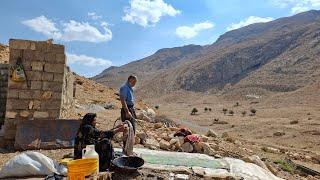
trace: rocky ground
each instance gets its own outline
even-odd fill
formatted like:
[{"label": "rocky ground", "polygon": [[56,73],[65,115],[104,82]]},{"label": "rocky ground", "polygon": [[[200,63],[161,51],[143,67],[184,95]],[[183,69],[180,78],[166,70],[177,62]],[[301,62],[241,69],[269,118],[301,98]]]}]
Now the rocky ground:
[{"label": "rocky ground", "polygon": [[[160,98],[154,98],[146,100],[154,106],[158,106],[160,113],[192,129],[201,133],[205,133],[210,129],[214,130],[223,139],[218,146],[229,152],[221,155],[238,157],[242,159],[254,154],[267,161],[276,162],[280,162],[289,159],[312,168],[320,172],[320,164],[319,160],[320,150],[319,138],[320,126],[319,122],[320,118],[319,114],[320,104],[318,96],[319,82],[317,82],[297,92],[272,94],[260,97],[255,95],[247,98],[239,98],[222,95],[214,95],[180,92],[169,94]],[[192,108],[197,108],[198,112],[194,115],[190,115]],[[257,110],[255,114],[250,111],[253,109]]]},{"label": "rocky ground", "polygon": [[[230,101],[225,100],[226,104],[218,98],[196,98],[196,101],[189,101],[189,98],[178,99],[168,96],[167,99],[149,101],[152,106],[159,105],[159,110],[153,110],[140,100],[137,104],[139,120],[135,147],[143,147],[151,149],[159,149],[167,151],[177,151],[204,153],[218,158],[223,157],[232,157],[242,159],[245,161],[255,163],[260,166],[269,170],[277,176],[287,179],[316,179],[320,177],[309,176],[294,168],[286,161],[289,159],[316,169],[320,163],[319,149],[317,130],[311,124],[316,124],[319,120],[317,114],[316,107],[307,106],[303,109],[296,108],[285,114],[286,109],[268,107],[264,109],[260,102],[251,104],[249,101],[240,101],[237,106]],[[107,130],[112,128],[119,117],[120,107],[119,98],[115,90],[101,85],[79,76],[76,76],[76,101],[74,110],[69,114],[70,118],[79,118],[87,112],[96,112],[98,115],[98,128]],[[167,179],[172,172],[164,171],[157,171],[142,169],[139,173],[131,177],[135,179]],[[173,135],[180,127],[185,127],[190,129],[199,137],[200,141],[195,143],[185,142],[183,138],[175,137]],[[73,149],[60,149],[56,150],[37,150],[40,152],[56,160],[62,159],[63,155],[72,153]],[[16,152],[2,149],[0,155],[0,166],[3,166],[5,162],[20,152]],[[310,120],[298,119],[298,123],[292,123],[291,116],[287,117],[290,112],[296,112],[300,114],[309,119]],[[303,133],[302,128],[309,129],[310,133],[305,133],[303,137],[292,137],[295,132]],[[117,135],[114,140],[114,146],[118,148],[122,139]],[[232,117],[228,110],[225,116],[222,110],[223,108],[232,109],[235,113]],[[189,115],[192,107],[197,107],[199,111],[193,116]],[[257,108],[256,116],[250,115],[250,108]],[[201,175],[194,175],[190,174],[190,179],[201,179]],[[211,111],[204,112],[204,107],[210,107]],[[293,148],[289,146],[291,142],[296,142],[291,138],[296,138],[297,143],[292,143]],[[247,114],[243,117],[241,112],[247,109]],[[273,119],[275,115],[283,119]],[[125,177],[117,177],[115,174],[115,179],[122,179]],[[261,122],[265,122],[262,127]],[[196,96],[187,96],[191,98]],[[316,133],[313,136],[311,132]],[[280,124],[278,120],[282,120]],[[309,147],[305,145],[309,143]]]},{"label": "rocky ground", "polygon": [[[320,171],[320,145],[319,141],[320,133],[320,95],[319,91],[320,85],[320,80],[310,85],[290,93],[265,93],[261,96],[257,94],[245,94],[241,91],[227,94],[204,94],[179,91],[156,98],[143,99],[137,102],[139,121],[138,130],[135,147],[143,147],[153,149],[159,149],[167,151],[181,151],[202,153],[217,157],[232,157],[242,159],[268,169],[278,176],[287,179],[320,179],[316,176],[309,176],[288,162],[290,160],[313,169]],[[98,127],[105,130],[113,128],[120,115],[120,103],[117,91],[82,77],[76,75],[76,92],[75,107],[67,114],[67,118],[81,118],[86,112],[96,112],[98,116]],[[131,179],[167,179],[172,172],[164,171],[154,171],[143,169]],[[194,143],[186,142],[181,138],[172,136],[180,127],[186,127],[198,135],[200,142]],[[40,152],[56,160],[60,159],[65,155],[73,152],[73,149],[60,149],[56,150],[37,150]],[[20,153],[10,150],[0,149],[0,168],[11,158]],[[9,56],[8,47],[0,44],[0,63],[7,63]],[[122,138],[118,136],[114,139],[114,146],[118,148]],[[191,179],[201,179],[201,175],[190,175]],[[192,108],[197,108],[195,115],[190,115]],[[256,110],[255,114],[251,113],[252,108]],[[121,180],[127,177],[116,177]]]}]

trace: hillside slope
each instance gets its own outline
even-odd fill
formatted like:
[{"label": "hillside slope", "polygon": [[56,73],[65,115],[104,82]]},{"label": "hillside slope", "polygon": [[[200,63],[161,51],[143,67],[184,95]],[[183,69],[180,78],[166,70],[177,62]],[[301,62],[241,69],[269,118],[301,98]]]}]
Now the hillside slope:
[{"label": "hillside slope", "polygon": [[100,74],[92,78],[93,79],[110,87],[118,88],[126,79],[129,75],[133,74],[137,75],[142,82],[145,80],[155,77],[155,75],[159,73],[163,73],[165,70],[170,69],[177,66],[181,63],[185,63],[185,62],[195,58],[200,57],[203,53],[203,47],[198,45],[188,45],[188,46],[172,48],[162,49],[158,51],[153,55],[131,63],[125,65],[120,67],[115,67],[113,66],[107,69]]},{"label": "hillside slope", "polygon": [[[221,36],[214,44],[206,46],[190,46],[161,50],[153,55],[138,61],[133,62],[120,67],[114,67],[106,70],[101,74],[93,78],[95,80],[109,86],[116,87],[124,81],[128,74],[134,73],[138,75],[141,80],[140,87],[138,87],[139,92],[145,96],[151,96],[150,91],[153,94],[161,94],[181,89],[199,92],[218,90],[232,91],[235,89],[243,89],[246,91],[261,89],[274,92],[287,92],[296,90],[309,84],[314,80],[319,78],[320,66],[319,60],[320,48],[319,44],[320,38],[320,11],[309,11],[291,17],[283,18],[267,23],[261,23],[250,25],[246,27],[228,32]],[[179,53],[177,57],[177,49]]]}]

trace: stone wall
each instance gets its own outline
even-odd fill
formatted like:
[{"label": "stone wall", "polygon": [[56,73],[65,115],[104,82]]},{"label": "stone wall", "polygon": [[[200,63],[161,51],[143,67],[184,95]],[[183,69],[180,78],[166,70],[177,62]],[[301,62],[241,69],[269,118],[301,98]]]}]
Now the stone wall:
[{"label": "stone wall", "polygon": [[9,66],[10,68],[15,66],[18,58],[22,58],[22,63],[25,70],[27,80],[23,82],[14,82],[10,77],[8,81],[8,89],[6,109],[6,114],[4,126],[4,139],[9,142],[13,142],[16,134],[16,129],[18,121],[35,120],[55,120],[59,118],[62,101],[63,81],[64,83],[66,60],[64,50],[64,46],[50,43],[45,41],[37,41],[19,40],[11,39],[9,42],[10,51]]},{"label": "stone wall", "polygon": [[75,79],[73,72],[71,72],[69,68],[66,66],[65,68],[65,72],[63,81],[62,98],[62,104],[60,114],[60,118],[72,118],[75,113],[74,105],[75,87],[74,85]]},{"label": "stone wall", "polygon": [[0,130],[4,122],[6,107],[7,90],[8,82],[8,64],[0,64]]}]

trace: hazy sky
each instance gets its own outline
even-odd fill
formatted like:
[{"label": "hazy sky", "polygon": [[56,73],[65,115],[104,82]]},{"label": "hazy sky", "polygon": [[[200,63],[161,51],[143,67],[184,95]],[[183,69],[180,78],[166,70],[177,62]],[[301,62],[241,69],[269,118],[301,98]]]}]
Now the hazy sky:
[{"label": "hazy sky", "polygon": [[211,44],[222,34],[227,31],[239,28],[257,22],[267,22],[277,18],[291,15],[312,9],[320,9],[320,0],[30,0],[26,1],[18,0],[2,0],[0,7],[0,20],[1,24],[0,33],[0,42],[6,44],[10,38],[16,38],[36,40],[45,40],[52,37],[56,43],[65,45],[68,58],[68,63],[74,71],[82,75],[89,76],[95,75],[111,65],[117,66],[125,64],[131,61],[137,60],[152,54],[159,49],[163,48],[181,46],[189,44]]}]

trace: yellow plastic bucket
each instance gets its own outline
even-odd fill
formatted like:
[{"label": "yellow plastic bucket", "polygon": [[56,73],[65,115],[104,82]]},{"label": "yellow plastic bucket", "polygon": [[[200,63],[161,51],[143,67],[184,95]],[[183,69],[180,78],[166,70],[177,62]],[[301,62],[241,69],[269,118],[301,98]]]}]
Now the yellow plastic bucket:
[{"label": "yellow plastic bucket", "polygon": [[68,168],[68,179],[71,180],[84,180],[86,176],[92,175],[98,171],[98,160],[95,158],[88,158],[84,159],[75,160],[68,162],[67,166]]}]

